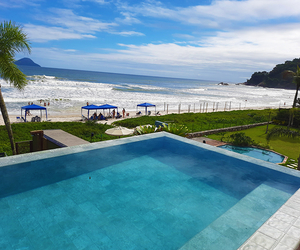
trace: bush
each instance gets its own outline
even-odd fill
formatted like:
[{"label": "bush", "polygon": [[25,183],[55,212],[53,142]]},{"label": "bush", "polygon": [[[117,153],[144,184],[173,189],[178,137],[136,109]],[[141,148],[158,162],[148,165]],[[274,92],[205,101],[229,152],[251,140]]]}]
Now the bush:
[{"label": "bush", "polygon": [[237,146],[250,146],[254,144],[254,141],[248,136],[246,136],[246,134],[242,132],[238,132],[240,133],[235,133],[229,136],[228,141],[234,145]]},{"label": "bush", "polygon": [[[278,111],[276,116],[275,116],[273,121],[277,124],[285,125],[289,123],[289,119],[291,110],[287,109],[282,109]],[[294,109],[294,114],[293,127],[298,128],[300,127],[300,109]]]},{"label": "bush", "polygon": [[162,127],[162,131],[164,131],[181,136],[186,136],[186,134],[191,132],[191,130],[186,127],[186,126],[173,123],[171,123],[166,126]]}]

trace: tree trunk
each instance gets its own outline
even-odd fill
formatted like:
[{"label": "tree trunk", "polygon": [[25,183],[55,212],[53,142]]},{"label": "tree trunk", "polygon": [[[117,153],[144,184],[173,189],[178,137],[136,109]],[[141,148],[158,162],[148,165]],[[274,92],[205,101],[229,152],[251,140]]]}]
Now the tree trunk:
[{"label": "tree trunk", "polygon": [[16,151],[14,141],[13,134],[9,118],[6,107],[2,94],[1,88],[1,84],[0,86],[0,107],[3,119],[7,130],[11,145],[11,148],[14,155],[16,155]]},{"label": "tree trunk", "polygon": [[296,91],[293,104],[293,108],[297,107],[296,106],[297,100],[298,92],[300,85],[300,84],[297,84],[296,87]]}]

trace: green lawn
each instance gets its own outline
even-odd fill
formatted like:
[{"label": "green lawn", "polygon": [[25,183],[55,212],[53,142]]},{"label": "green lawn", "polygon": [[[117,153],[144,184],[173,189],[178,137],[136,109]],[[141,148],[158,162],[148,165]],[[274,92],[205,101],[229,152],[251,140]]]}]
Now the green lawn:
[{"label": "green lawn", "polygon": [[[297,161],[298,158],[300,153],[300,140],[299,138],[295,139],[284,137],[275,137],[270,140],[269,145],[270,149],[271,149],[277,152]],[[238,132],[243,132],[248,136],[252,138],[255,142],[262,145],[262,146],[266,146],[267,145],[266,134],[265,135],[266,130],[266,126],[259,126],[257,127],[245,130]],[[215,135],[210,135],[207,137],[213,139],[217,140],[221,140],[221,139],[223,135],[219,134],[213,134]],[[237,132],[227,132],[224,136],[228,136]],[[270,129],[276,126],[274,125],[269,125],[269,129]]]}]

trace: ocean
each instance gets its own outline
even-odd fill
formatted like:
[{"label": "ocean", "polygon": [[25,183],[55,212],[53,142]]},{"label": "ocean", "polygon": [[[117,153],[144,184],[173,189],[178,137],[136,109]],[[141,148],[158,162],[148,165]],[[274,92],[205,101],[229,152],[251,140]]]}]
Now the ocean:
[{"label": "ocean", "polygon": [[0,83],[2,87],[2,92],[9,114],[14,115],[20,114],[21,107],[32,103],[39,105],[47,104],[48,114],[55,114],[59,115],[68,114],[80,115],[81,107],[87,105],[87,103],[96,105],[109,104],[117,106],[120,110],[135,111],[138,104],[146,102],[155,104],[158,111],[178,112],[179,104],[181,111],[199,112],[203,112],[203,108],[210,110],[218,108],[218,111],[237,109],[260,108],[274,108],[291,106],[294,98],[295,90],[273,89],[241,85],[230,83],[227,85],[219,85],[219,82],[201,80],[133,75],[77,70],[61,69],[41,67],[21,66],[20,70],[28,76],[29,84],[21,91],[15,89],[2,79],[0,79]]}]

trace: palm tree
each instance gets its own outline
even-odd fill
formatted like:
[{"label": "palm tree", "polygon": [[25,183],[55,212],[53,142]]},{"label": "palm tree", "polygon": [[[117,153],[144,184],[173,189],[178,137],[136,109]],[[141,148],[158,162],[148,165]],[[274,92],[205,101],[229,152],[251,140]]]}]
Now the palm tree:
[{"label": "palm tree", "polygon": [[296,91],[293,103],[293,108],[295,108],[297,103],[298,89],[299,91],[300,85],[300,69],[298,65],[297,64],[297,68],[295,72],[291,71],[292,70],[287,70],[283,72],[283,77],[286,78],[291,78],[292,76],[293,80],[293,81],[296,85]]},{"label": "palm tree", "polygon": [[[16,88],[20,90],[24,88],[27,84],[26,76],[18,69],[14,62],[15,53],[25,51],[31,52],[31,49],[26,34],[24,34],[21,27],[16,25],[10,21],[5,21],[0,24],[0,77],[7,81]],[[8,134],[10,141],[13,154],[16,154],[16,152],[12,130],[9,118],[4,100],[2,94],[0,84],[0,107],[2,115]]]}]

